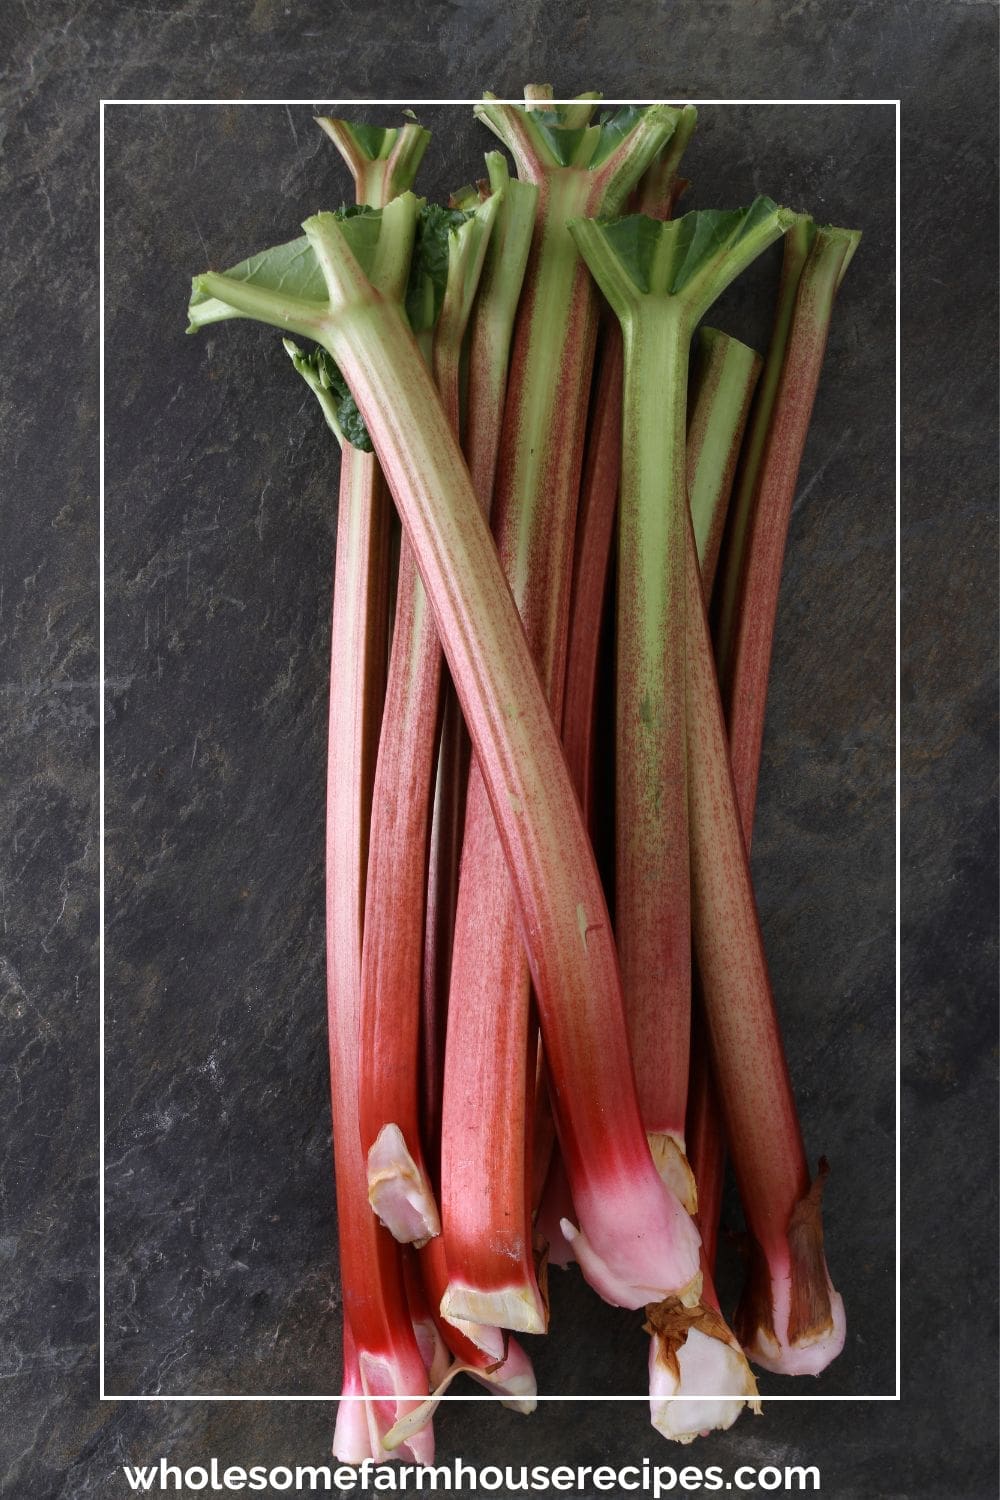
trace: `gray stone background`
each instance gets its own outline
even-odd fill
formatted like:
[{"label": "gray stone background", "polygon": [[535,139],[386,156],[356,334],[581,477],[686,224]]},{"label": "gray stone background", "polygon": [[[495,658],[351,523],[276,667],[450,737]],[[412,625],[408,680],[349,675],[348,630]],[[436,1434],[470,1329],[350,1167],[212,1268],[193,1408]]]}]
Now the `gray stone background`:
[{"label": "gray stone background", "polygon": [[[610,96],[903,97],[903,1403],[773,1403],[759,1422],[747,1420],[689,1453],[699,1463],[816,1462],[835,1496],[991,1496],[994,1492],[994,12],[992,5],[46,6],[2,12],[5,415],[0,647],[4,651],[0,978],[3,1117],[7,1121],[0,1197],[0,1494],[35,1499],[126,1493],[119,1465],[324,1461],[334,1409],[330,1405],[97,1403],[97,98],[360,98],[515,92],[537,78]],[[307,108],[117,107],[107,112],[107,1378],[109,1391],[327,1394],[337,1389],[338,1312],[322,1030],[321,803],[335,460],[274,336],[246,324],[183,337],[186,282],[191,273],[292,235],[306,213],[349,191]],[[745,201],[756,190],[863,229],[866,237],[843,289],[807,452],[779,627],[754,865],[810,1153],[834,1159],[826,1215],[833,1273],[849,1302],[850,1345],[815,1393],[881,1393],[893,1389],[893,222],[891,113],[885,110],[705,109],[685,165],[692,207]],[[545,1404],[529,1422],[481,1403],[444,1408],[436,1424],[440,1456],[473,1462],[680,1462],[648,1427],[643,1403]],[[541,1389],[606,1394],[643,1390],[645,1341],[631,1318],[601,1306],[573,1274],[553,1277],[554,1335],[536,1354]],[[419,186],[438,195],[475,173],[490,139],[465,111],[419,111],[436,133]],[[711,319],[751,340],[763,337],[774,264],[764,263]]]}]

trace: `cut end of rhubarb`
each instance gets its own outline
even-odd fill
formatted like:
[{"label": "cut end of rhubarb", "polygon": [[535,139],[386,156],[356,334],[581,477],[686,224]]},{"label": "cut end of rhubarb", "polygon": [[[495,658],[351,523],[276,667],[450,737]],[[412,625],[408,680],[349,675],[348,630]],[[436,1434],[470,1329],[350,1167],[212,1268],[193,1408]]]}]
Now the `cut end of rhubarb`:
[{"label": "cut end of rhubarb", "polygon": [[500,1398],[501,1404],[522,1414],[531,1414],[537,1407],[537,1388],[534,1374],[528,1355],[512,1340],[505,1343],[505,1354],[499,1364],[485,1369],[456,1360],[449,1368],[443,1379],[427,1399],[399,1418],[385,1436],[385,1447],[390,1457],[403,1456],[416,1436],[426,1429],[449,1387],[458,1375],[467,1374]]},{"label": "cut end of rhubarb", "polygon": [[464,1325],[470,1324],[525,1333],[544,1334],[547,1329],[547,1314],[545,1304],[537,1286],[521,1285],[489,1290],[467,1285],[452,1277],[443,1295],[440,1308],[441,1316],[464,1330]]},{"label": "cut end of rhubarb", "polygon": [[338,1462],[358,1467],[365,1461],[373,1458],[365,1401],[361,1399],[349,1399],[346,1390],[338,1405],[332,1448],[333,1456]]},{"label": "cut end of rhubarb", "polygon": [[674,1132],[649,1132],[648,1140],[655,1165],[661,1178],[689,1215],[694,1215],[697,1210],[697,1189],[694,1175],[687,1159],[683,1137]]},{"label": "cut end of rhubarb", "polygon": [[400,1243],[412,1243],[419,1247],[440,1233],[440,1220],[435,1199],[423,1169],[413,1160],[399,1126],[387,1123],[368,1152],[367,1162],[369,1202],[381,1222]]},{"label": "cut end of rhubarb", "polygon": [[818,1375],[843,1351],[846,1335],[846,1318],[842,1299],[833,1287],[824,1264],[821,1297],[826,1310],[823,1322],[801,1332],[793,1339],[789,1333],[790,1284],[787,1279],[774,1283],[770,1325],[762,1321],[752,1328],[747,1326],[744,1301],[738,1311],[736,1321],[747,1357],[757,1366],[772,1373],[795,1376]]},{"label": "cut end of rhubarb", "polygon": [[760,1247],[753,1243],[747,1277],[734,1325],[743,1348],[754,1363],[771,1372],[790,1375],[818,1375],[840,1354],[846,1338],[846,1320],[842,1298],[833,1288],[823,1250],[822,1193],[829,1166],[822,1158],[816,1180],[792,1213],[787,1232],[787,1247],[768,1258]]},{"label": "cut end of rhubarb", "polygon": [[400,1459],[424,1465],[433,1463],[434,1440],[431,1422],[433,1408],[427,1409],[427,1403],[413,1399],[414,1392],[406,1390],[405,1372],[393,1359],[360,1350],[358,1357],[361,1386],[366,1399],[362,1404],[367,1418],[371,1456],[376,1463]]},{"label": "cut end of rhubarb", "polygon": [[677,1299],[671,1298],[648,1311],[647,1331],[651,1333],[649,1368],[651,1424],[666,1438],[685,1444],[713,1430],[726,1430],[735,1422],[746,1404],[759,1415],[756,1382],[743,1354],[721,1317],[710,1308],[684,1308]]},{"label": "cut end of rhubarb", "polygon": [[[611,1305],[634,1309],[645,1305],[643,1297],[652,1290],[637,1277],[628,1275],[620,1254],[605,1259],[596,1252],[587,1237],[568,1220],[564,1219],[559,1222],[561,1230],[588,1283]],[[686,1303],[698,1300],[702,1280],[700,1270],[674,1291],[678,1299]],[[659,1297],[661,1293],[655,1292],[652,1296]]]},{"label": "cut end of rhubarb", "polygon": [[471,1368],[467,1371],[477,1382],[497,1396],[504,1407],[529,1416],[537,1407],[537,1385],[534,1370],[528,1356],[516,1340],[511,1339],[506,1342],[506,1356],[501,1364],[490,1370]]},{"label": "cut end of rhubarb", "polygon": [[427,1370],[429,1384],[432,1389],[439,1385],[446,1375],[451,1361],[450,1353],[436,1323],[428,1312],[427,1316],[412,1317],[414,1335],[421,1358]]},{"label": "cut end of rhubarb", "polygon": [[635,1309],[674,1295],[696,1302],[701,1284],[698,1229],[671,1190],[654,1171],[648,1155],[642,1176],[580,1179],[573,1186],[573,1199],[580,1221],[580,1229],[564,1217],[559,1224],[588,1283],[610,1304]]}]

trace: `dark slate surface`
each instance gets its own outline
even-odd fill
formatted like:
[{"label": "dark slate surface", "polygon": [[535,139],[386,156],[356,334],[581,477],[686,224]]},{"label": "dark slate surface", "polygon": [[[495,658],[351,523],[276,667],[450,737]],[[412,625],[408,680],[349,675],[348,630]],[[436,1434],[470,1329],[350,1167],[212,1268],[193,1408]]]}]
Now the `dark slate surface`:
[{"label": "dark slate surface", "polygon": [[[842,1498],[993,1495],[993,1166],[980,1132],[994,1105],[995,897],[992,311],[974,298],[993,278],[993,125],[976,112],[993,76],[994,13],[989,4],[625,6],[612,15],[564,5],[442,5],[376,14],[325,6],[54,4],[0,15],[5,121],[0,178],[6,257],[0,644],[4,653],[0,978],[5,1145],[0,1202],[0,1494],[37,1499],[126,1493],[121,1461],[322,1462],[329,1450],[330,1405],[97,1403],[96,1102],[97,943],[96,354],[97,98],[400,97],[517,91],[526,79],[637,96],[904,96],[904,905],[904,1399],[901,1404],[785,1403],[690,1452],[696,1463],[817,1462],[826,1492]],[[335,464],[274,337],[248,325],[182,338],[186,277],[294,232],[302,215],[341,196],[346,182],[307,109],[116,107],[107,126],[107,446],[108,1390],[134,1393],[335,1392],[338,1321],[322,1029],[321,792]],[[866,232],[839,306],[826,379],[805,462],[782,612],[754,861],[810,1151],[833,1156],[827,1215],[831,1263],[849,1304],[850,1346],[816,1391],[875,1394],[892,1390],[892,744],[892,132],[888,111],[706,110],[687,162],[696,205],[738,201],[761,189]],[[648,1428],[642,1404],[550,1404],[525,1422],[483,1405],[450,1406],[437,1420],[439,1454],[474,1461],[679,1462]],[[537,1353],[543,1390],[641,1391],[645,1343],[633,1320],[594,1301],[571,1276],[553,1278],[556,1337]],[[472,175],[489,138],[463,112],[454,142],[439,128],[420,185],[439,192]],[[763,328],[747,291],[729,298],[714,320],[750,338]]]}]

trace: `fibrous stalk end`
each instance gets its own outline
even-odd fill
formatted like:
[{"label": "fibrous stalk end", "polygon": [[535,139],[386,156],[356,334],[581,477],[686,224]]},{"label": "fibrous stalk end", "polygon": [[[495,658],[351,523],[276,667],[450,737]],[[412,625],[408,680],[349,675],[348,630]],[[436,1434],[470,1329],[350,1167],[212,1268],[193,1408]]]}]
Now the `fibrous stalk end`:
[{"label": "fibrous stalk end", "polygon": [[391,1122],[383,1126],[367,1157],[368,1195],[371,1206],[382,1223],[399,1243],[412,1243],[419,1247],[440,1233],[440,1220],[434,1196],[424,1170],[414,1159],[398,1126]]},{"label": "fibrous stalk end", "polygon": [[547,1329],[547,1314],[544,1302],[536,1287],[529,1285],[517,1285],[489,1291],[464,1284],[452,1277],[442,1298],[440,1310],[442,1318],[462,1324],[472,1324],[524,1333],[543,1334]]},{"label": "fibrous stalk end", "polygon": [[768,1257],[759,1245],[752,1243],[747,1278],[733,1325],[741,1343],[753,1363],[773,1373],[792,1375],[819,1375],[843,1349],[846,1335],[845,1307],[829,1276],[823,1246],[822,1193],[829,1166],[822,1158],[816,1179],[792,1212],[785,1246]]},{"label": "fibrous stalk end", "polygon": [[688,1214],[693,1215],[697,1212],[697,1190],[695,1178],[686,1156],[683,1138],[678,1136],[674,1131],[649,1132],[648,1137],[651,1153],[660,1177],[685,1209]]},{"label": "fibrous stalk end", "polygon": [[651,1424],[665,1437],[686,1444],[713,1430],[726,1430],[735,1422],[746,1404],[759,1415],[756,1381],[737,1342],[719,1314],[699,1303],[696,1307],[685,1307],[674,1297],[647,1309],[646,1331],[651,1334],[649,1368]]}]

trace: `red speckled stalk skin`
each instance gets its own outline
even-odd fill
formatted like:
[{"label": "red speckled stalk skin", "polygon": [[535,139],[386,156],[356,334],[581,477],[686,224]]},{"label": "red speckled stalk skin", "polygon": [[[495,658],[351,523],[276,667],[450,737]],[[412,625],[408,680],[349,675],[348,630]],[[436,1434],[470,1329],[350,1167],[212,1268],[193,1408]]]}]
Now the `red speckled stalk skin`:
[{"label": "red speckled stalk skin", "polygon": [[841,232],[835,239],[819,228],[799,283],[794,315],[766,444],[753,496],[743,557],[733,637],[722,684],[736,790],[747,848],[751,842],[765,716],[767,689],[783,559],[798,475],[822,366],[835,293],[850,244]]},{"label": "red speckled stalk skin", "polygon": [[769,979],[733,781],[693,533],[689,523],[687,534],[687,714],[689,747],[692,878],[692,919],[695,956],[701,981],[713,1066],[726,1133],[749,1229],[773,1269],[788,1262],[787,1230],[794,1207],[809,1190],[809,1175]]}]

